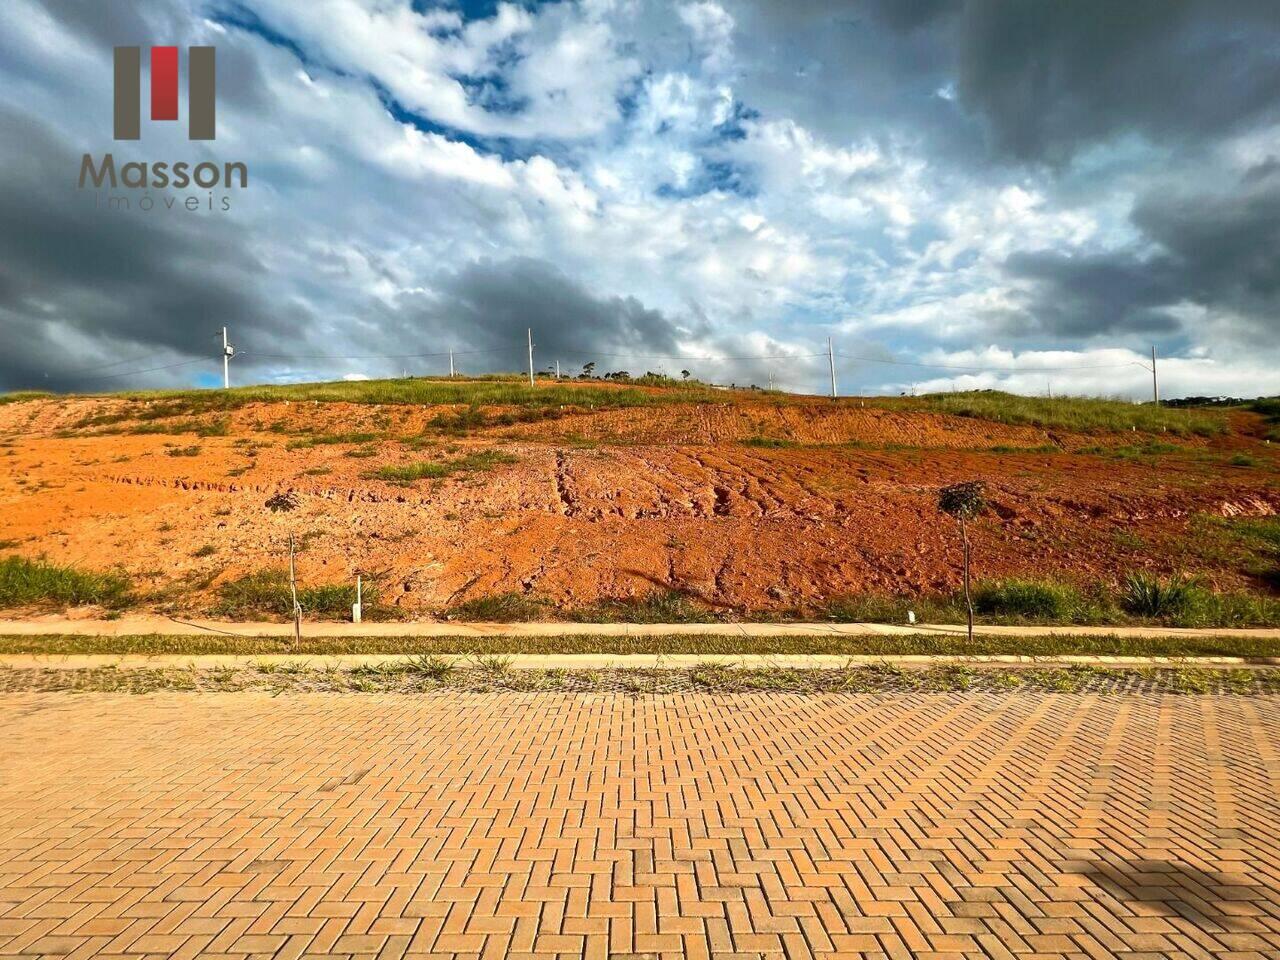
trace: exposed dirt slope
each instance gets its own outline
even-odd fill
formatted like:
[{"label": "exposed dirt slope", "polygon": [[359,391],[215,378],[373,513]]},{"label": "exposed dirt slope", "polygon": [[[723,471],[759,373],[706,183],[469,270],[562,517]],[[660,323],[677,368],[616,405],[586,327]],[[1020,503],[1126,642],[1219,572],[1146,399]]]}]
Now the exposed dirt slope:
[{"label": "exposed dirt slope", "polygon": [[[937,487],[976,476],[989,480],[995,510],[975,526],[975,549],[981,575],[1068,575],[1081,579],[1114,578],[1133,568],[1197,572],[1223,587],[1249,583],[1231,555],[1206,548],[1204,517],[1265,516],[1280,510],[1277,450],[1251,436],[1247,418],[1221,438],[1180,441],[1131,434],[1084,436],[927,413],[761,401],[564,413],[530,423],[512,423],[501,408],[487,411],[485,423],[449,436],[433,425],[460,408],[298,403],[253,404],[222,414],[85,424],[145,409],[113,399],[64,399],[0,405],[0,541],[22,555],[97,568],[122,567],[146,586],[165,589],[195,610],[227,579],[284,562],[291,531],[303,545],[299,573],[309,583],[350,582],[358,571],[379,578],[391,603],[423,615],[460,600],[513,590],[569,605],[676,588],[717,607],[780,609],[849,592],[938,590],[957,584],[959,551],[955,530],[935,512]],[[469,454],[497,448],[517,461],[402,485],[367,476],[380,468],[425,461],[456,464]],[[1150,455],[1096,451],[1154,441],[1166,444]],[[272,513],[265,502],[280,492],[292,492],[297,509]],[[202,427],[224,435],[102,432]],[[807,445],[763,447],[742,442],[761,436]],[[374,435],[307,445],[334,433]],[[1230,465],[1243,449],[1253,465]]]}]

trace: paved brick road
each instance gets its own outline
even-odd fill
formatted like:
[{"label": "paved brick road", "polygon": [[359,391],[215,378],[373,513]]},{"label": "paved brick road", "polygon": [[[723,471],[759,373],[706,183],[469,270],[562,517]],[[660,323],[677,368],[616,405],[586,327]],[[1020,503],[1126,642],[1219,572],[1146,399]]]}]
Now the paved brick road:
[{"label": "paved brick road", "polygon": [[623,697],[501,694],[431,696],[172,694],[138,697],[54,694],[0,696],[0,955],[348,956],[1005,957],[1280,957],[1280,698],[1009,695]]}]

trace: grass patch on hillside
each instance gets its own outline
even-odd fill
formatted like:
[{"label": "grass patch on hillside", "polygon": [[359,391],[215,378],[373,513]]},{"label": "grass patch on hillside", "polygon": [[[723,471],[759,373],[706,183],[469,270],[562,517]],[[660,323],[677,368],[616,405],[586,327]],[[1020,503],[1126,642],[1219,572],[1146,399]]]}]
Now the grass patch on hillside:
[{"label": "grass patch on hillside", "polygon": [[683,385],[655,386],[592,383],[579,385],[543,381],[531,388],[526,381],[513,375],[461,380],[418,378],[251,386],[221,390],[158,391],[130,392],[111,396],[148,403],[172,416],[233,409],[260,402],[339,402],[365,404],[389,404],[535,407],[576,406],[586,409],[610,409],[687,402],[726,402],[725,393],[704,387]]},{"label": "grass patch on hillside", "polygon": [[894,636],[771,636],[749,637],[736,634],[685,636],[612,636],[590,635],[521,637],[488,636],[416,637],[304,637],[296,646],[291,637],[251,637],[210,634],[193,635],[83,636],[65,634],[42,636],[0,636],[0,654],[209,655],[295,654],[301,656],[379,654],[483,656],[532,654],[763,655],[814,654],[858,656],[946,655],[955,656],[1149,656],[1172,657],[1227,656],[1255,658],[1280,656],[1280,640],[1256,637],[1155,637],[1125,638],[1114,636],[976,636],[971,643],[962,635],[929,634]]},{"label": "grass patch on hillside", "polygon": [[[273,568],[255,572],[218,585],[218,598],[210,612],[214,615],[234,619],[249,620],[267,617],[293,617],[293,604],[287,570]],[[298,599],[305,617],[350,618],[352,605],[357,601],[355,584],[331,584],[316,586],[298,586]],[[362,593],[363,613],[374,619],[380,611],[377,585],[366,580]]]},{"label": "grass patch on hillside", "polygon": [[457,473],[471,473],[491,470],[498,466],[516,463],[518,458],[502,452],[489,450],[472,453],[458,459],[445,461],[424,461],[400,465],[389,465],[367,472],[363,476],[399,485],[409,485],[421,479],[441,479]]},{"label": "grass patch on hillside", "polygon": [[1164,407],[1098,398],[1064,397],[1055,398],[1027,397],[991,390],[955,393],[940,393],[893,402],[893,406],[925,410],[1003,423],[1086,433],[1134,430],[1150,433],[1167,433],[1177,436],[1211,436],[1225,432],[1225,420],[1219,413],[1193,409]]},{"label": "grass patch on hillside", "polygon": [[1280,595],[1280,517],[1226,518],[1214,515],[1201,515],[1192,520],[1192,535],[1187,541],[1194,547],[1194,554],[1197,558],[1239,569],[1257,580],[1267,590]]},{"label": "grass patch on hillside", "polygon": [[[559,419],[567,414],[585,409],[580,406],[530,406],[496,412],[485,412],[475,402],[462,409],[439,413],[426,424],[428,429],[451,436],[466,436],[474,431],[490,427],[511,426]],[[583,398],[580,390],[578,400]]]},{"label": "grass patch on hillside", "polygon": [[10,556],[0,559],[0,608],[67,606],[95,604],[110,608],[122,607],[130,601],[130,582],[117,573],[86,571],[41,561]]},{"label": "grass patch on hillside", "polygon": [[227,436],[230,432],[230,419],[225,417],[206,422],[192,419],[173,421],[146,421],[126,427],[109,428],[97,431],[95,435],[175,435],[191,433],[199,437]]},{"label": "grass patch on hillside", "polygon": [[1274,443],[1280,443],[1280,397],[1271,397],[1269,398],[1260,398],[1249,403],[1247,407],[1263,416],[1267,426],[1264,434],[1264,438]]},{"label": "grass patch on hillside", "polygon": [[385,435],[380,433],[361,431],[310,435],[287,442],[286,450],[306,449],[317,446],[346,444],[357,445],[367,444],[383,439]]},{"label": "grass patch on hillside", "polygon": [[753,448],[772,449],[787,449],[802,446],[799,442],[793,440],[761,436],[757,435],[746,438],[741,441],[742,445]]},{"label": "grass patch on hillside", "polygon": [[4,405],[25,402],[34,400],[52,398],[53,394],[43,391],[16,391],[8,393],[0,393],[0,405]]}]

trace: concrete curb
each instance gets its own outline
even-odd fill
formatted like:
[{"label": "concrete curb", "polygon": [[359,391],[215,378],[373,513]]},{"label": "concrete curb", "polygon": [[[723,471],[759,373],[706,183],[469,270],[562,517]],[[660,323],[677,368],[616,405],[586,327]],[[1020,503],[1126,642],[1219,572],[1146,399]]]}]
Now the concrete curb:
[{"label": "concrete curb", "polygon": [[[577,670],[623,669],[661,669],[682,670],[709,664],[740,668],[803,669],[838,669],[851,666],[887,665],[915,669],[952,665],[1004,667],[1093,666],[1119,668],[1191,667],[1211,668],[1280,667],[1280,657],[1138,657],[1070,655],[1043,657],[1008,655],[959,656],[955,655],[857,655],[785,654],[774,655],[692,654],[662,655],[651,654],[522,654],[498,656],[511,669],[554,669]],[[390,654],[297,655],[285,654],[240,655],[50,655],[18,654],[0,656],[0,668],[74,670],[110,668],[121,669],[163,669],[276,668],[295,666],[302,669],[323,670],[408,664],[418,658],[412,655]],[[468,655],[440,655],[458,667],[477,666],[477,661]]]},{"label": "concrete curb", "polygon": [[[906,636],[926,634],[965,635],[964,625],[844,623],[711,623],[657,624],[536,622],[532,623],[390,622],[354,624],[338,622],[304,623],[303,637],[541,637],[564,636],[862,636],[875,635]],[[107,620],[52,617],[0,620],[0,635],[33,636],[65,634],[87,636],[220,635],[251,637],[287,637],[293,634],[292,623],[236,622],[151,616]],[[1280,640],[1280,629],[1132,627],[1120,626],[986,626],[975,626],[975,634],[987,636],[1112,636],[1132,638],[1157,637],[1249,637]]]}]

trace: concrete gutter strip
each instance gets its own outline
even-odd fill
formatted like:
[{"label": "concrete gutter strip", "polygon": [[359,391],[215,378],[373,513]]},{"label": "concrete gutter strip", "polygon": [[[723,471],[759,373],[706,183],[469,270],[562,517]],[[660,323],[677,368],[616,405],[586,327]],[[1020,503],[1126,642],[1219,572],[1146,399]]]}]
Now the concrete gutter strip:
[{"label": "concrete gutter strip", "polygon": [[[513,669],[599,670],[604,669],[661,669],[682,670],[708,664],[757,669],[837,669],[853,666],[884,665],[915,669],[952,665],[1013,667],[1086,666],[1125,668],[1183,667],[1227,668],[1231,667],[1280,666],[1280,657],[1146,657],[1070,655],[1039,657],[1012,655],[959,656],[955,655],[860,655],[782,654],[776,655],[520,654],[500,657]],[[124,669],[211,669],[295,666],[313,670],[338,669],[405,664],[418,659],[413,655],[386,654],[300,655],[280,654],[244,655],[59,655],[13,654],[0,656],[0,668],[74,670],[109,668]],[[441,655],[458,667],[476,666],[476,660],[465,655]]]},{"label": "concrete gutter strip", "polygon": [[[303,637],[435,637],[682,636],[735,635],[752,637],[773,636],[966,635],[964,625],[841,623],[707,623],[659,624],[529,622],[525,623],[391,622],[367,623],[321,622],[303,624]],[[292,623],[236,622],[145,616],[103,620],[53,616],[19,620],[0,620],[0,635],[33,636],[66,634],[83,636],[222,635],[250,637],[292,637]],[[1134,627],[1130,626],[975,626],[975,634],[987,636],[1115,636],[1129,638],[1162,637],[1246,637],[1280,640],[1280,629]]]}]

